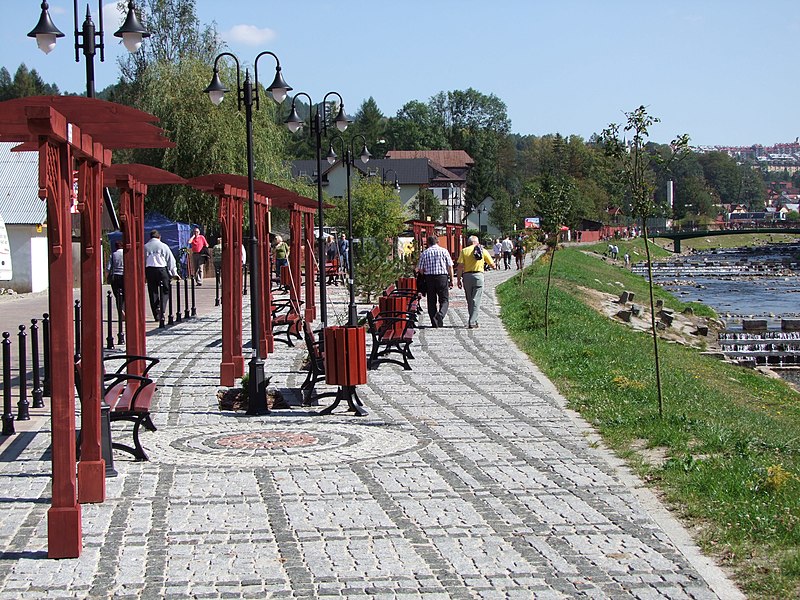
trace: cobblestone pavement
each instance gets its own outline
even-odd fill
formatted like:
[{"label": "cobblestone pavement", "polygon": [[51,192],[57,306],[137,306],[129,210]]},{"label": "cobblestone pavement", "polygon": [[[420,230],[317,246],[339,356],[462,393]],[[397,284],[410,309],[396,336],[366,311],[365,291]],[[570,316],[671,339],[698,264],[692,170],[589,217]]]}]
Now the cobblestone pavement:
[{"label": "cobblestone pavement", "polygon": [[[701,599],[742,597],[644,487],[614,459],[526,357],[516,350],[500,325],[493,287],[515,272],[489,272],[479,329],[467,330],[464,295],[456,289],[444,329],[420,328],[414,343],[413,371],[383,364],[358,391],[370,415],[359,419],[341,411],[323,418],[301,409],[277,411],[259,418],[217,410],[220,314],[218,310],[148,337],[148,352],[163,359],[156,373],[160,388],[154,419],[159,431],[141,434],[151,462],[135,463],[116,453],[118,477],[108,480],[106,503],[83,506],[84,549],[80,559],[55,561],[46,559],[46,514],[50,495],[48,423],[2,447],[3,510],[0,514],[0,598],[323,598],[372,596],[382,598],[684,598]],[[299,369],[305,350],[279,345],[266,362],[271,385],[291,397],[305,376]],[[342,289],[328,288],[333,301],[331,323],[347,312]]]}]

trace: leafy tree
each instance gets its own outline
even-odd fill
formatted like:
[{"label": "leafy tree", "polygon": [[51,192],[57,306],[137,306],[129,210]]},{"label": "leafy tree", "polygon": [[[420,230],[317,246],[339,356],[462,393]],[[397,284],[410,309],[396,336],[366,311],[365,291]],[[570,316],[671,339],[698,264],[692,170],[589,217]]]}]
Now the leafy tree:
[{"label": "leafy tree", "polygon": [[705,178],[720,198],[723,203],[736,203],[740,201],[741,183],[741,174],[735,160],[724,152],[711,152],[698,155],[698,160],[703,169]]},{"label": "leafy tree", "polygon": [[[198,60],[210,65],[215,57],[221,50],[221,46],[215,25],[201,25],[196,16],[196,0],[140,0],[137,5],[141,22],[151,35],[139,51],[125,56],[118,59],[122,75],[123,82],[134,83],[141,80],[148,66],[159,63],[177,64],[187,59]],[[127,0],[118,0],[118,5],[121,10],[127,10]]]},{"label": "leafy tree", "polygon": [[4,67],[0,68],[0,101],[18,98],[40,95],[59,95],[59,88],[54,84],[46,84],[35,69],[29,70],[23,62],[17,69],[12,80],[8,70]]},{"label": "leafy tree", "polygon": [[549,262],[545,301],[545,336],[547,339],[549,333],[548,322],[549,294],[552,271],[560,233],[560,228],[565,222],[570,212],[574,193],[574,187],[569,177],[562,173],[558,174],[545,173],[538,180],[533,194],[537,212],[540,218],[540,231],[546,235],[545,242],[549,252]]},{"label": "leafy tree", "polygon": [[760,211],[764,210],[767,194],[767,188],[761,173],[756,169],[747,165],[739,165],[740,181],[740,187],[739,202],[746,205],[750,211]]},{"label": "leafy tree", "polygon": [[[393,188],[389,186],[384,186],[373,178],[357,178],[354,183],[351,193],[351,202],[353,214],[353,237],[360,238],[392,239],[404,229],[404,221],[408,218],[406,212]],[[337,227],[346,228],[347,224],[347,211],[346,198],[337,198],[327,200],[334,204],[335,208],[326,212],[326,221]]]},{"label": "leafy tree", "polygon": [[492,197],[494,201],[488,215],[488,221],[502,232],[511,231],[516,220],[515,209],[510,196],[506,189],[501,187],[496,190]]},{"label": "leafy tree", "polygon": [[371,302],[376,297],[402,274],[404,270],[404,261],[399,258],[392,258],[391,241],[379,238],[371,238],[362,241],[356,248],[355,261],[356,279],[355,283],[356,293],[365,298],[366,302]]},{"label": "leafy tree", "polygon": [[375,159],[384,158],[386,147],[386,135],[388,120],[381,112],[374,98],[371,97],[363,102],[353,117],[353,122],[346,132],[348,140],[357,135],[363,135],[366,140],[367,146]]},{"label": "leafy tree", "polygon": [[410,101],[399,110],[395,118],[390,121],[387,128],[387,144],[390,149],[413,150],[450,149],[449,144],[445,135],[444,122],[440,115],[436,114],[429,105],[416,101]]},{"label": "leafy tree", "polygon": [[413,218],[421,220],[439,221],[443,218],[445,208],[440,201],[430,189],[422,188],[412,201],[410,209],[413,214]]},{"label": "leafy tree", "polygon": [[653,162],[657,162],[664,171],[668,171],[672,163],[679,161],[688,152],[689,135],[684,134],[677,137],[670,143],[671,153],[666,159],[655,153],[648,153],[646,147],[648,140],[650,127],[661,120],[649,114],[643,105],[633,111],[624,113],[626,117],[626,122],[623,127],[624,133],[634,135],[628,145],[620,139],[620,125],[611,123],[601,134],[602,142],[608,155],[617,161],[620,177],[627,189],[631,201],[632,215],[641,220],[647,260],[651,318],[651,328],[654,346],[654,355],[659,415],[663,417],[663,400],[661,384],[655,309],[651,258],[648,240],[647,219],[653,214],[654,204],[654,185],[655,177],[651,167]]}]

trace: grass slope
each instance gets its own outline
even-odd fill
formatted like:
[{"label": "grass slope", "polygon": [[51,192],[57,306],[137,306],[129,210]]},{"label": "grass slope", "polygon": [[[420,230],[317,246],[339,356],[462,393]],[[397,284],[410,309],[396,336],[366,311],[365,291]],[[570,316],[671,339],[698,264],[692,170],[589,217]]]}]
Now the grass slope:
[{"label": "grass slope", "polygon": [[[652,338],[607,318],[580,301],[579,285],[607,291],[633,290],[646,297],[646,281],[574,247],[556,252],[551,291],[549,340],[544,339],[544,294],[547,264],[538,263],[499,288],[503,320],[512,337],[563,393],[572,407],[597,428],[609,446],[625,458],[646,482],[657,488],[670,506],[697,531],[697,543],[731,569],[745,592],[752,598],[800,598],[800,395],[781,381],[770,379],[754,371],[726,364],[679,344],[660,343],[665,410],[663,419],[658,417]],[[685,305],[661,290],[656,290],[667,306],[679,309]],[[647,460],[655,448],[666,460]]]}]

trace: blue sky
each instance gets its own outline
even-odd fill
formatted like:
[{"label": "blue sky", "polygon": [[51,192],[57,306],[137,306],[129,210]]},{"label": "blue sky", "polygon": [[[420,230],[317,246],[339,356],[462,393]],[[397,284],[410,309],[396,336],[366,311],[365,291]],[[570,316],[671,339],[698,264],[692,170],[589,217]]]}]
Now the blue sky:
[{"label": "blue sky", "polygon": [[[328,91],[340,91],[351,114],[371,95],[385,115],[392,116],[409,100],[426,101],[437,92],[471,88],[498,96],[507,106],[513,132],[524,134],[563,133],[588,137],[643,103],[661,122],[650,131],[654,141],[666,142],[679,133],[687,133],[697,145],[750,145],[792,141],[800,134],[796,40],[800,34],[800,4],[799,0],[501,0],[305,1],[271,0],[196,0],[198,16],[204,24],[214,21],[230,49],[248,63],[263,49],[279,55],[286,80],[295,90],[308,92],[316,102]],[[51,14],[58,27],[67,34],[47,56],[26,35],[38,21],[41,0],[0,0],[4,16],[0,38],[0,63],[13,73],[21,61],[66,92],[85,89],[85,66],[74,62],[71,0],[50,0]],[[116,56],[124,51],[112,34],[117,28],[106,18],[106,63],[95,63],[97,86],[100,90],[117,79]],[[272,70],[267,57],[258,63],[262,74]],[[106,15],[113,13],[116,2],[106,2]],[[79,13],[85,14],[86,0],[79,1]],[[91,0],[91,11],[97,13],[97,0]]]}]

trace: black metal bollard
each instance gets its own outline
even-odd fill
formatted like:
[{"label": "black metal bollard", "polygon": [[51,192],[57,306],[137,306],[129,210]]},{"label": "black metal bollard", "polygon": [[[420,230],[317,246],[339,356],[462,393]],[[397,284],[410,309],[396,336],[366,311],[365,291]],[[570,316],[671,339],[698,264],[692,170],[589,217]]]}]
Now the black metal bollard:
[{"label": "black metal bollard", "polygon": [[75,346],[75,351],[74,360],[77,362],[81,357],[81,304],[80,300],[75,300],[74,311]]},{"label": "black metal bollard", "polygon": [[[184,293],[185,307],[184,318],[188,320],[190,317],[189,294],[189,277],[187,273],[187,278],[184,279]],[[192,276],[192,287],[194,284],[194,279]]]},{"label": "black metal bollard", "polygon": [[42,329],[43,337],[43,355],[44,359],[43,370],[43,395],[49,397],[51,396],[51,380],[50,357],[50,319],[48,313],[43,313]]},{"label": "black metal bollard", "polygon": [[195,317],[197,313],[196,312],[196,306],[195,285],[195,281],[192,277],[191,288],[191,317]]},{"label": "black metal bollard", "polygon": [[110,350],[114,349],[113,327],[112,306],[112,292],[108,290],[107,295],[107,315],[106,324],[107,328],[106,345],[106,349]]},{"label": "black metal bollard", "polygon": [[125,336],[123,327],[124,315],[123,317],[124,310],[117,310],[117,344],[121,346],[125,344]]},{"label": "black metal bollard", "polygon": [[44,408],[43,395],[43,390],[41,385],[40,370],[39,341],[39,328],[37,318],[31,319],[31,343],[32,365],[33,384],[32,393],[33,402],[32,404],[33,408]]},{"label": "black metal bollard", "polygon": [[172,279],[170,279],[169,282],[168,310],[169,311],[167,324],[171,325],[174,323],[173,306],[173,293],[172,295],[173,290]]},{"label": "black metal bollard", "polygon": [[182,320],[181,299],[180,280],[176,284],[176,301],[177,299],[176,307],[175,322],[179,322]]},{"label": "black metal bollard", "polygon": [[220,291],[221,277],[221,273],[219,269],[215,269],[215,306],[220,306]]},{"label": "black metal bollard", "polygon": [[15,433],[14,424],[14,417],[12,411],[11,386],[11,345],[9,332],[3,332],[2,336],[3,386],[4,397],[2,421],[2,435],[11,435]]},{"label": "black metal bollard", "polygon": [[18,341],[19,347],[19,399],[17,405],[18,410],[16,419],[19,421],[26,420],[30,420],[29,404],[27,388],[27,339],[26,326],[21,324],[19,327]]}]

